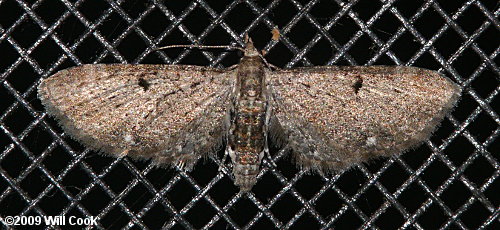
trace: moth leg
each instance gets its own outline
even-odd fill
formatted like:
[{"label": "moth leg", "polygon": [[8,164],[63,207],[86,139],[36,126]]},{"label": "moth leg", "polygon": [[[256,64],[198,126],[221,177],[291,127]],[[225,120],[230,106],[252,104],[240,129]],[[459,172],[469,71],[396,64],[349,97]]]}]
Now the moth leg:
[{"label": "moth leg", "polygon": [[232,70],[237,68],[239,64],[234,64],[234,65],[227,67],[226,70]]},{"label": "moth leg", "polygon": [[[224,135],[224,140],[226,144],[226,150],[225,148],[223,159],[222,157],[221,165],[219,165],[219,171],[223,171],[224,165],[227,160],[227,159],[230,154],[230,150],[231,151],[228,145],[229,141],[229,127],[231,126],[232,120],[231,114],[234,114],[234,100],[235,99],[231,98],[231,105],[226,114],[224,118],[224,127],[226,127]],[[236,65],[230,66],[235,68],[237,67],[237,63]]]},{"label": "moth leg", "polygon": [[185,162],[186,161],[180,160],[181,161],[177,162],[176,166],[181,170],[184,170]]},{"label": "moth leg", "polygon": [[223,171],[224,166],[223,168],[225,162],[227,161],[227,156],[228,158],[229,154],[227,150],[225,151],[224,152],[224,156],[222,157],[221,164],[219,166],[218,171]]},{"label": "moth leg", "polygon": [[272,157],[270,154],[269,150],[267,150],[267,153],[266,151],[265,155],[267,159],[267,160],[272,167],[277,167],[277,166]]},{"label": "moth leg", "polygon": [[124,150],[118,154],[118,158],[122,158],[126,156],[127,154],[128,156],[129,151],[130,150],[126,149]]},{"label": "moth leg", "polygon": [[[260,160],[262,160],[263,157],[266,156],[268,161],[270,162],[271,166],[276,167],[276,165],[272,158],[270,154],[269,147],[269,132],[271,124],[272,110],[272,106],[269,104],[273,102],[271,101],[268,96],[268,102],[266,110],[264,130],[264,147],[262,155]],[[269,94],[269,91],[266,93]]]},{"label": "moth leg", "polygon": [[268,165],[270,167],[277,167],[276,163],[274,161],[269,151],[269,149],[265,149],[264,154],[265,157]]},{"label": "moth leg", "polygon": [[266,63],[268,66],[269,67],[273,70],[281,70],[281,68],[272,64],[266,62]]}]

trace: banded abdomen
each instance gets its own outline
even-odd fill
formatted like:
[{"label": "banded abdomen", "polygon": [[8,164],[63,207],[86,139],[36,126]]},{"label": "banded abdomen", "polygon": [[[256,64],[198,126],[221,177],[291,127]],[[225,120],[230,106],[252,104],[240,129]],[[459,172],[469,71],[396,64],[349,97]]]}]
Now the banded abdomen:
[{"label": "banded abdomen", "polygon": [[235,178],[235,184],[239,186],[242,191],[247,191],[251,189],[256,182],[256,177],[259,171],[260,164],[265,151],[267,151],[267,144],[266,140],[267,136],[266,117],[267,104],[266,97],[264,64],[259,56],[250,57],[245,55],[242,59],[237,69],[237,85],[235,95],[234,108],[232,112],[231,125],[228,141],[228,151],[234,165],[233,170],[233,174]]}]

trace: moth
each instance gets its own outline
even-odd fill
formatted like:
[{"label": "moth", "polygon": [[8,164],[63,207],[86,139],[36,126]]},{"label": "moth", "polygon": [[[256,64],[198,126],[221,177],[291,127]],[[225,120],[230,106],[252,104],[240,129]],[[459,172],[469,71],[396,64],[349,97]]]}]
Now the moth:
[{"label": "moth", "polygon": [[287,69],[273,69],[268,66],[249,38],[245,39],[244,55],[237,66],[227,69],[222,69],[185,65],[166,65],[96,64],[84,65],[63,70],[42,81],[38,89],[39,96],[49,115],[53,116],[70,136],[92,149],[108,155],[149,159],[161,166],[180,166],[190,170],[199,158],[213,155],[223,147],[231,160],[234,183],[244,192],[249,191],[255,184],[263,157],[269,154],[269,146],[274,145],[292,154],[295,163],[301,168],[322,173],[341,171],[372,158],[399,154],[426,140],[444,117],[454,106],[461,92],[457,85],[437,72],[413,67],[391,66],[328,66]]}]

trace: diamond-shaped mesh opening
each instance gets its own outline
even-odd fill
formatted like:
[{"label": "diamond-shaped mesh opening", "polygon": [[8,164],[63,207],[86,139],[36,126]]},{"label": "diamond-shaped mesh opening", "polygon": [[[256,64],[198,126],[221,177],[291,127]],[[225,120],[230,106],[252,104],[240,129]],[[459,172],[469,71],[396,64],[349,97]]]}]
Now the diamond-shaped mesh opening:
[{"label": "diamond-shaped mesh opening", "polygon": [[[461,229],[500,228],[499,144],[500,122],[498,111],[500,71],[498,64],[500,41],[499,4],[488,0],[466,1],[392,1],[376,0],[288,1],[161,1],[113,0],[41,1],[0,1],[0,175],[0,226],[9,227],[7,216],[58,216],[97,217],[96,229],[221,228],[233,229],[248,228],[269,229],[308,228],[435,229],[457,228]],[[156,168],[148,162],[137,162],[127,158],[119,159],[101,156],[72,140],[45,114],[35,92],[40,80],[68,67],[88,63],[145,63],[200,64],[227,67],[238,62],[238,55],[217,50],[175,50],[153,51],[159,46],[177,44],[241,45],[244,33],[250,33],[257,47],[266,50],[267,61],[283,68],[316,65],[411,65],[440,71],[463,87],[463,94],[454,112],[448,116],[431,138],[421,146],[398,157],[377,160],[358,166],[340,175],[323,176],[306,174],[296,168],[287,156],[276,156],[276,168],[263,167],[264,173],[250,194],[239,194],[229,175],[218,171],[218,158],[198,163],[194,171],[188,173],[171,169]],[[279,28],[280,37],[278,41],[271,39],[273,28]]]}]

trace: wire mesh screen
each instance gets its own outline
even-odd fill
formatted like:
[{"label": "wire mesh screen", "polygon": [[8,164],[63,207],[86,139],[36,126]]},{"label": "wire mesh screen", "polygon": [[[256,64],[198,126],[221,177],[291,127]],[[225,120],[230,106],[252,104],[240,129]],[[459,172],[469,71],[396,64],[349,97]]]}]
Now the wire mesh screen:
[{"label": "wire mesh screen", "polygon": [[[499,94],[500,7],[497,1],[441,1],[339,0],[305,1],[284,0],[268,1],[125,1],[96,1],[86,0],[34,1],[9,0],[0,2],[0,113],[0,224],[7,229],[6,216],[56,216],[95,217],[98,224],[85,227],[101,229],[156,229],[160,228],[189,229],[215,228],[240,229],[336,228],[341,229],[435,229],[500,229],[499,131]],[[433,136],[419,147],[397,157],[378,159],[340,174],[328,175],[308,174],[295,167],[289,156],[272,153],[276,166],[264,165],[262,175],[250,193],[240,195],[229,174],[219,171],[220,157],[200,161],[192,172],[154,167],[150,162],[101,156],[69,138],[51,117],[47,116],[37,97],[36,88],[40,80],[68,67],[90,63],[146,63],[193,64],[206,66],[227,67],[238,63],[240,52],[220,50],[172,49],[156,51],[157,47],[174,44],[243,45],[243,37],[248,32],[258,48],[265,51],[266,61],[282,68],[325,65],[409,65],[440,71],[462,87],[463,93],[454,112],[447,116]],[[66,228],[68,224],[49,226],[42,224],[29,227],[48,228]],[[270,32],[279,31],[278,39]],[[10,227],[29,228],[25,225]]]}]

